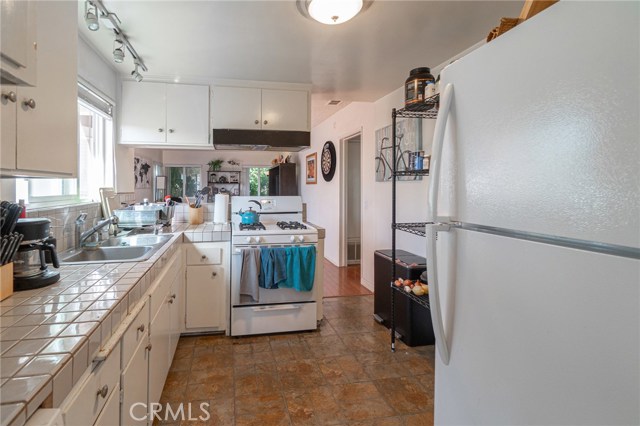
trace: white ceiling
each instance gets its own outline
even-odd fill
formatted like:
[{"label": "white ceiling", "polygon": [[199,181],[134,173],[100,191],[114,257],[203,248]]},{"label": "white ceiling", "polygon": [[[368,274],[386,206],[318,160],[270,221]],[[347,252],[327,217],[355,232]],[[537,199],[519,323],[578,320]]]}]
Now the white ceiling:
[{"label": "white ceiling", "polygon": [[[145,76],[185,82],[218,79],[252,80],[312,84],[312,124],[317,124],[351,101],[373,101],[402,86],[411,69],[420,66],[434,67],[483,39],[503,16],[517,17],[524,1],[417,1],[375,0],[370,7],[351,21],[338,26],[327,26],[304,17],[298,12],[295,0],[229,1],[146,1],[104,0],[105,6],[121,18],[123,29],[149,69]],[[85,3],[80,0],[79,27],[82,34],[105,58],[112,62],[113,37],[104,26],[97,32],[88,31],[82,19]],[[123,64],[114,64],[120,73],[127,76],[134,67],[129,54]],[[325,106],[329,99],[340,99],[344,102],[338,107]]]}]

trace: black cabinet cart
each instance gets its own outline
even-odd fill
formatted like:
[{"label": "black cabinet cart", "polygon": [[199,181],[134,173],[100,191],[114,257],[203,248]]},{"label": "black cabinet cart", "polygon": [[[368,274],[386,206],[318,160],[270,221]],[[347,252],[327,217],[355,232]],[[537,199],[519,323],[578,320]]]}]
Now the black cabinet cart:
[{"label": "black cabinet cart", "polygon": [[281,163],[269,169],[268,192],[269,196],[293,196],[298,195],[298,191],[296,171],[296,163]]},{"label": "black cabinet cart", "polygon": [[[396,328],[400,331],[404,331],[406,337],[407,329],[420,322],[420,318],[413,318],[414,313],[417,317],[422,316],[423,322],[422,326],[428,330],[428,338],[434,343],[432,326],[430,316],[429,300],[428,295],[420,296],[405,292],[403,288],[394,287],[393,282],[398,276],[399,270],[397,262],[391,262],[390,289],[391,315],[391,350],[395,351]],[[396,240],[396,231],[402,231],[421,236],[426,236],[426,223],[422,222],[416,223],[398,223],[396,214],[397,182],[399,177],[412,176],[426,176],[430,173],[428,169],[416,170],[405,170],[399,171],[394,168],[392,174],[392,238],[391,259],[397,259]],[[392,116],[393,168],[398,163],[397,118],[432,119],[437,118],[437,106],[439,102],[439,94],[426,100],[423,104],[409,110],[405,109],[392,109]],[[407,314],[409,318],[407,327]],[[413,337],[413,329],[410,337]]]}]

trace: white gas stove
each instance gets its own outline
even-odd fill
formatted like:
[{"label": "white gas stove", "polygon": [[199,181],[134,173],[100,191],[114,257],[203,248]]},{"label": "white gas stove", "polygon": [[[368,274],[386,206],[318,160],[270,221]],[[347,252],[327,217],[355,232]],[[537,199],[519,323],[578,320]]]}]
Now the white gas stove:
[{"label": "white gas stove", "polygon": [[[321,267],[317,265],[321,260],[321,256],[316,258],[316,266],[312,291],[298,291],[289,288],[277,289],[259,289],[259,297],[257,301],[241,294],[241,275],[243,260],[243,251],[250,248],[273,248],[280,247],[313,246],[317,250],[318,232],[312,225],[302,222],[302,200],[300,196],[259,197],[234,196],[231,200],[232,224],[231,307],[231,336],[317,329],[317,304],[322,302],[322,290]],[[259,214],[259,223],[248,226],[242,223],[242,219],[238,212],[246,212],[250,207]]]}]

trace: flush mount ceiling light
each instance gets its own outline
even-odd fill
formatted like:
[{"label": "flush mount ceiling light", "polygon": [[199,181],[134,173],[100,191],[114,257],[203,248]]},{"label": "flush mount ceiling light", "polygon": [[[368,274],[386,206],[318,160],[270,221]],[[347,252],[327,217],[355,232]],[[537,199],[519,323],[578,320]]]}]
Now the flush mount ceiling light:
[{"label": "flush mount ceiling light", "polygon": [[138,70],[138,68],[140,65],[139,61],[136,59],[134,62],[135,66],[134,70],[131,73],[132,77],[134,78],[136,82],[141,82],[143,79],[143,77]]},{"label": "flush mount ceiling light", "polygon": [[313,19],[321,23],[329,25],[335,25],[344,23],[355,17],[359,13],[367,9],[373,0],[366,1],[360,0],[298,0],[297,3],[298,10],[305,16]]},{"label": "flush mount ceiling light", "polygon": [[85,22],[89,30],[93,31],[97,31],[99,28],[99,20],[98,16],[99,12],[95,4],[90,1],[85,1]]},{"label": "flush mount ceiling light", "polygon": [[122,39],[118,34],[115,39],[114,42],[113,58],[116,63],[121,63],[124,61],[125,53],[125,48],[124,43]]}]

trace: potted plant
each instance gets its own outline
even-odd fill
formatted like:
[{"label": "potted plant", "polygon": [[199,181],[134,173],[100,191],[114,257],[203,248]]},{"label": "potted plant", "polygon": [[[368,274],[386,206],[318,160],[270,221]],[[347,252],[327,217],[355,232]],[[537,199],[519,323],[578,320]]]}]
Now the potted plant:
[{"label": "potted plant", "polygon": [[218,171],[220,170],[223,163],[223,160],[218,159],[216,160],[212,160],[208,162],[209,170],[210,171]]}]

